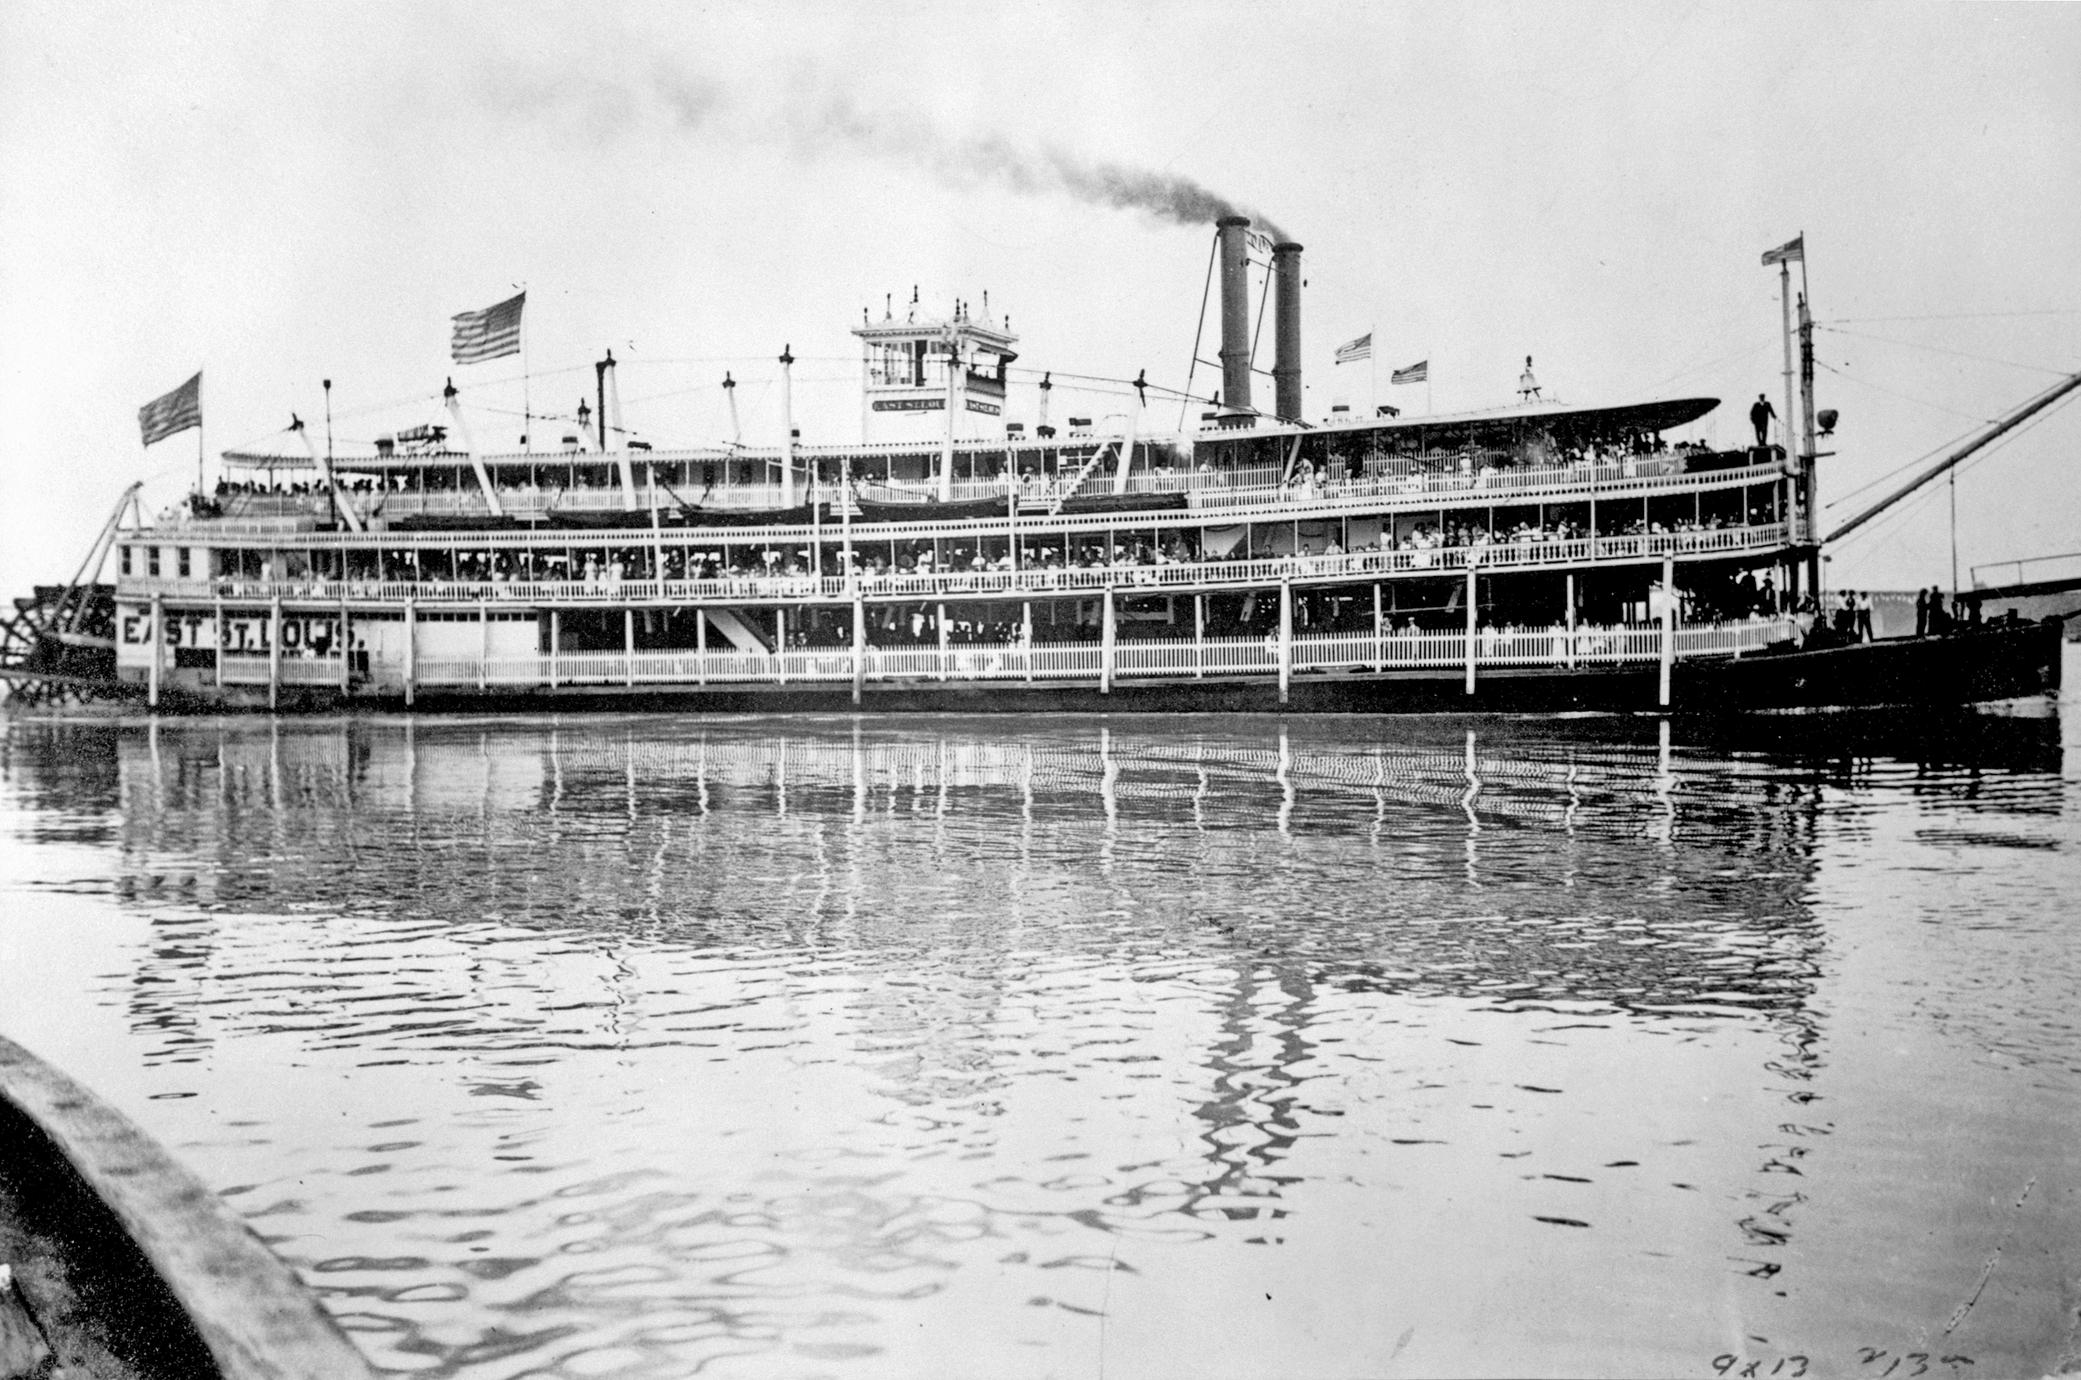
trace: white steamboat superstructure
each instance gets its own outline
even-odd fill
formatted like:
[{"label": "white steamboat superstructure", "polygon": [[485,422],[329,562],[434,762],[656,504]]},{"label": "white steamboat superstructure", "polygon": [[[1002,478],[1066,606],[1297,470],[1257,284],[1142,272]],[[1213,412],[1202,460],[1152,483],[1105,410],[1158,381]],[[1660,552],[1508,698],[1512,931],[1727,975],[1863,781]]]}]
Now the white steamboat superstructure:
[{"label": "white steamboat superstructure", "polygon": [[1051,376],[1013,382],[1017,340],[1006,323],[962,304],[942,320],[891,303],[853,329],[861,352],[863,440],[853,445],[740,445],[654,450],[620,439],[610,359],[601,364],[600,406],[553,450],[478,451],[451,389],[448,426],[415,428],[360,453],[323,456],[300,435],[280,452],[227,452],[217,495],[116,536],[115,673],[156,703],[307,707],[674,696],[717,705],[1449,708],[1665,705],[1687,662],[1734,658],[1786,640],[1815,549],[1809,513],[1810,459],[1774,447],[1721,451],[1664,440],[1717,405],[1704,397],[1585,408],[1538,402],[1455,416],[1300,420],[1299,245],[1272,246],[1276,406],[1252,408],[1246,222],[1220,225],[1224,397],[1184,435],[1159,431],[1140,388],[1111,416],[1049,416]]}]

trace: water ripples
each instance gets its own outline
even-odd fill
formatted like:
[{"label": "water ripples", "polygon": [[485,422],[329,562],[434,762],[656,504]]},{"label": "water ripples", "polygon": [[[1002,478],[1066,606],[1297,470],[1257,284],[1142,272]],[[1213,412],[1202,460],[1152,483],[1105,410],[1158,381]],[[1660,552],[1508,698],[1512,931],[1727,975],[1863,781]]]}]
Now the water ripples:
[{"label": "water ripples", "polygon": [[[304,1273],[379,1365],[425,1376],[1047,1373],[1113,1357],[1149,1373],[1342,1369],[1392,1354],[1416,1370],[1698,1368],[1727,1342],[1717,1298],[1738,1297],[1751,1332],[1835,1328],[1837,1255],[1884,1246],[1900,1215],[1844,1226],[1877,1193],[1956,1194],[1894,1066],[1873,1071],[1881,1046],[1998,1071],[2008,1149],[1985,1172],[2066,1152],[2053,1100],[2081,1090],[2065,914],[2076,836],[2055,725],[1991,727],[1890,756],[1823,735],[1685,738],[1653,724],[1031,719],[1026,721],[646,720],[7,725],[0,772],[15,894],[132,916],[136,935],[84,996],[123,1032],[107,1057],[141,1069],[138,1113]],[[1943,1294],[1952,1274],[1936,1266],[1865,1290]],[[1472,1301],[1509,1278],[1522,1305],[1506,1320]],[[1241,1321],[1256,1298],[1334,1303]],[[1890,1168],[1844,1180],[1849,1158]]]}]

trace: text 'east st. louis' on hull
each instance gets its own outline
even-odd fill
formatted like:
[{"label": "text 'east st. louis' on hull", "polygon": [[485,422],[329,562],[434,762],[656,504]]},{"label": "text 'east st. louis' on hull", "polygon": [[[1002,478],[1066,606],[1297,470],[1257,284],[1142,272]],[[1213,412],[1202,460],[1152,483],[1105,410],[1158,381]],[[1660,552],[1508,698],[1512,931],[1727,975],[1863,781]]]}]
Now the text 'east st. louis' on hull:
[{"label": "text 'east st. louis' on hull", "polygon": [[[1786,422],[1779,443],[1724,450],[1664,439],[1719,405],[1708,397],[1577,408],[1541,399],[1528,367],[1516,405],[1454,416],[1334,415],[1311,425],[1300,415],[1300,245],[1268,242],[1234,216],[1216,226],[1223,387],[1187,432],[1155,432],[1145,378],[1121,387],[1122,414],[1049,420],[1053,375],[1014,369],[1016,336],[988,311],[862,315],[863,440],[851,445],[801,445],[792,424],[790,352],[780,354],[781,444],[661,449],[627,437],[611,353],[596,366],[598,409],[582,405],[560,447],[480,451],[453,384],[443,392],[446,419],[336,453],[294,423],[279,447],[224,452],[224,480],[152,521],[129,491],[73,581],[21,601],[0,650],[0,673],[18,706],[116,699],[157,710],[586,707],[757,710],[1737,711],[1996,701],[2057,690],[2060,627],[2016,622],[1841,646],[1814,628],[1822,540],[1816,525],[1816,416],[1806,367],[1803,438],[1795,437],[1788,270],[1801,240],[1773,251],[1787,298]],[[523,298],[456,318],[456,359],[466,362],[516,351]],[[1274,406],[1252,406],[1252,274],[1264,272],[1273,306]],[[200,423],[198,380],[143,410],[146,435]],[[1899,491],[1905,494],[2078,385],[2080,374],[2045,392]]]}]

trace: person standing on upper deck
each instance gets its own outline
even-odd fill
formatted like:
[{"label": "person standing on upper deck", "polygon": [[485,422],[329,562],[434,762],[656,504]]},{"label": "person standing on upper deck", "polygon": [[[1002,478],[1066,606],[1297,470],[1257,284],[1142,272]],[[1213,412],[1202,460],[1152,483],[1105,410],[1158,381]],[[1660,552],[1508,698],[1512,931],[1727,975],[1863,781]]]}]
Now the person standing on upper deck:
[{"label": "person standing on upper deck", "polygon": [[1775,419],[1774,409],[1764,394],[1759,393],[1757,401],[1750,409],[1750,418],[1755,431],[1756,444],[1759,448],[1768,444],[1768,431],[1770,422]]}]

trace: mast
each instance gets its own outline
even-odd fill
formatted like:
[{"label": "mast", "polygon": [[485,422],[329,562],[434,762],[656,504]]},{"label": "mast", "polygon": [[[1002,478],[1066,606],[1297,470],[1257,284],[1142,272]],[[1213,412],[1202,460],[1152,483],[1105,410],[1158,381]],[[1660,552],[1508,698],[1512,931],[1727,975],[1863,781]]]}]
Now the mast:
[{"label": "mast", "polygon": [[[1792,319],[1791,315],[1789,279],[1789,262],[1781,257],[1779,264],[1781,271],[1781,307],[1784,363],[1783,372],[1785,395],[1787,405],[1781,425],[1781,435],[1789,442],[1796,412],[1795,407],[1796,397],[1794,377]],[[1796,454],[1796,446],[1786,445],[1787,451]]]},{"label": "mast", "polygon": [[1802,459],[1810,472],[1818,458],[1814,395],[1815,365],[1813,343],[1813,323],[1806,291],[1802,290],[1797,303],[1798,325],[1800,345],[1800,367],[1803,443]]},{"label": "mast", "polygon": [[1955,450],[1919,475],[1837,527],[1825,540],[1832,542],[1841,539],[1935,480],[1949,473],[1965,460],[2033,416],[2043,411],[2081,386],[2081,372],[2077,372],[2054,385],[1995,423],[1982,434]]}]

